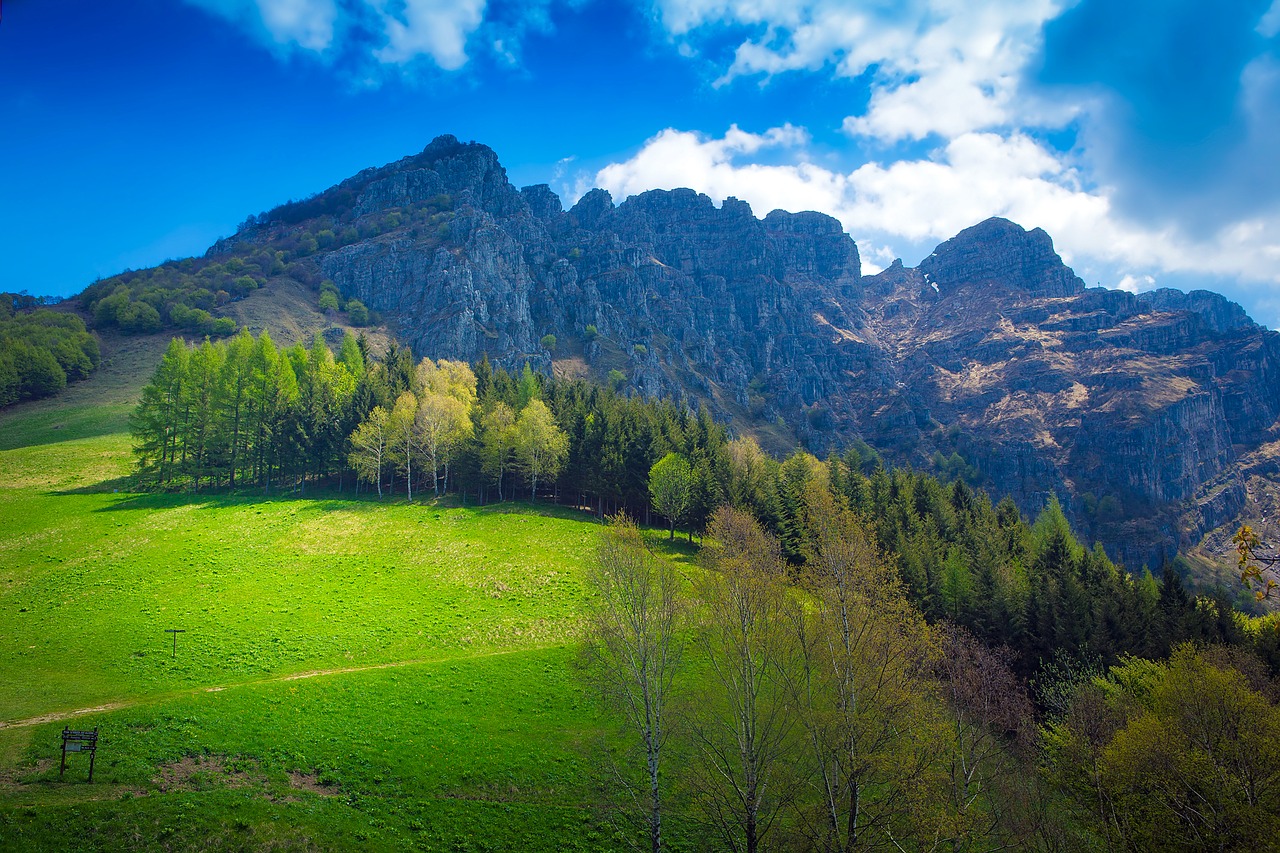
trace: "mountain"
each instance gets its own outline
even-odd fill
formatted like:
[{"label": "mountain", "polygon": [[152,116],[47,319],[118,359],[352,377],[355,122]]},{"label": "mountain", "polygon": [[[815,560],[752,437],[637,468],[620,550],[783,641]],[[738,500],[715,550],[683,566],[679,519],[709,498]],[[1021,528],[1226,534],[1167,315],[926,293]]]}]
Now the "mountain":
[{"label": "mountain", "polygon": [[1085,286],[1055,252],[1049,235],[997,218],[978,224],[942,244],[915,269],[897,262],[876,276],[862,276],[857,246],[835,219],[820,213],[774,211],[759,220],[746,203],[729,197],[720,207],[692,190],[650,191],[616,204],[605,190],[592,190],[568,211],[547,185],[514,188],[492,149],[443,135],[417,155],[357,175],[317,196],[261,215],[209,250],[211,260],[285,246],[286,274],[315,285],[325,278],[387,319],[418,355],[467,359],[608,377],[642,393],[699,402],[777,446],[799,441],[819,454],[865,441],[890,461],[961,476],[1035,513],[1056,492],[1074,523],[1133,569],[1195,544],[1209,531],[1229,528],[1276,479],[1280,454],[1280,336],[1253,323],[1239,306],[1214,293],[1161,290],[1139,295]]}]

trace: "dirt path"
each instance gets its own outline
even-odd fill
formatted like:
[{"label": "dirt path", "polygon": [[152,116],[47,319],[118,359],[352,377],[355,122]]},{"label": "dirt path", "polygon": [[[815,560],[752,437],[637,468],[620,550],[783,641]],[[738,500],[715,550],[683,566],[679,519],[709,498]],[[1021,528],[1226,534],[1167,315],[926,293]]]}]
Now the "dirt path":
[{"label": "dirt path", "polygon": [[219,692],[243,687],[393,668],[442,663],[460,660],[470,660],[539,650],[547,646],[535,646],[527,648],[502,650],[465,655],[395,661],[376,664],[306,671],[243,682],[199,688],[190,688],[145,698],[107,703],[92,707],[46,713],[35,717],[9,721],[0,721],[0,730],[27,727],[53,722],[68,721],[85,715],[112,711],[160,702],[186,695],[195,695],[202,692]]}]

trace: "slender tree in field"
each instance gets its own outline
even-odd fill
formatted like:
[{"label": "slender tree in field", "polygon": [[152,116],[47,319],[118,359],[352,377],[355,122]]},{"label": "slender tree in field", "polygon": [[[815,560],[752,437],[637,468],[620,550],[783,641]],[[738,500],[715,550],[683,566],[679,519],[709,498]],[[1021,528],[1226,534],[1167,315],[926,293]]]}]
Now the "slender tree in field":
[{"label": "slender tree in field", "polygon": [[471,438],[474,427],[469,413],[476,400],[476,377],[470,366],[463,362],[441,359],[438,363],[424,358],[415,370],[415,383],[419,393],[415,425],[425,462],[432,468],[433,492],[438,496],[440,492],[440,471],[444,469],[447,490],[449,465],[458,447]]},{"label": "slender tree in field", "polygon": [[351,436],[351,449],[348,460],[361,480],[375,483],[379,497],[382,496],[382,475],[390,449],[390,442],[392,435],[389,412],[379,406],[374,408]]},{"label": "slender tree in field", "polygon": [[130,421],[141,476],[144,481],[166,486],[177,476],[185,424],[185,411],[183,405],[183,385],[187,377],[190,352],[180,339],[174,338],[170,343],[149,384],[143,389],[141,400]]},{"label": "slender tree in field", "polygon": [[503,478],[514,450],[516,434],[515,429],[515,416],[508,404],[498,401],[481,418],[481,464],[483,473],[497,484],[499,500],[503,500]]},{"label": "slender tree in field", "polygon": [[419,453],[419,443],[416,425],[417,400],[412,392],[406,391],[399,396],[389,417],[388,431],[390,435],[389,442],[397,470],[405,475],[408,500],[412,501],[412,480],[415,460]]},{"label": "slender tree in field", "polygon": [[426,390],[419,401],[415,419],[414,429],[419,439],[425,463],[431,469],[434,495],[438,496],[440,492],[440,471],[450,461],[454,448],[471,436],[473,427],[465,404],[455,397]]},{"label": "slender tree in field", "polygon": [[673,567],[648,551],[635,524],[624,515],[614,516],[602,533],[596,556],[589,569],[588,581],[597,594],[591,607],[587,651],[592,668],[608,701],[622,712],[630,732],[638,737],[644,761],[646,789],[638,799],[644,803],[650,848],[656,853],[662,849],[662,758],[669,735],[668,706],[682,654],[679,626],[682,615],[679,578]]},{"label": "slender tree in field", "polygon": [[564,464],[568,449],[568,439],[564,432],[556,425],[549,409],[541,400],[533,399],[522,410],[516,422],[515,454],[519,464],[531,483],[531,498],[536,500],[536,492],[539,479],[552,479],[559,473]]},{"label": "slender tree in field", "polygon": [[668,453],[651,468],[649,475],[649,488],[655,507],[669,522],[669,539],[673,540],[676,524],[682,519],[690,504],[692,488],[692,470],[687,460],[681,455],[674,453]]}]

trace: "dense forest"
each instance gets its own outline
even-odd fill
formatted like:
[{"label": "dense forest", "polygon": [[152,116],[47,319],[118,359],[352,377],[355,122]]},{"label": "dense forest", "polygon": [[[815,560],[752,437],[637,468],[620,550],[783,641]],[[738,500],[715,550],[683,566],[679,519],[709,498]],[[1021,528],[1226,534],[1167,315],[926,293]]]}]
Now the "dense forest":
[{"label": "dense forest", "polygon": [[0,297],[0,407],[21,401],[53,396],[70,382],[86,379],[99,364],[100,354],[98,342],[79,317],[44,307],[41,299],[24,294],[2,293]]},{"label": "dense forest", "polygon": [[[611,517],[599,563],[645,572],[647,595],[675,582],[621,514],[705,537],[706,581],[662,593],[675,634],[689,645],[696,678],[673,671],[645,681],[666,684],[679,701],[681,767],[674,795],[740,849],[757,849],[769,834],[816,849],[894,848],[925,828],[949,847],[1011,843],[1071,850],[1084,837],[1142,850],[1172,820],[1186,850],[1233,826],[1227,849],[1249,849],[1280,812],[1279,620],[1244,616],[1222,590],[1193,594],[1173,564],[1130,572],[1075,537],[1055,500],[1029,523],[1011,501],[906,469],[889,470],[865,444],[821,460],[800,450],[779,461],[701,412],[583,382],[415,357],[398,345],[374,359],[364,341],[347,334],[335,355],[323,341],[280,349],[268,337],[242,333],[226,341],[170,344],[132,419],[140,484],[156,489],[298,491],[319,486],[407,497],[451,494],[462,501],[553,500]],[[597,613],[596,677],[634,723],[637,698],[618,682],[621,627]],[[655,774],[660,735],[641,726],[648,765]],[[597,579],[601,603],[616,594],[617,568]],[[713,709],[760,719],[702,718],[691,709]],[[1175,786],[1138,758],[1157,753]],[[751,746],[732,741],[750,728],[763,740]],[[658,809],[656,775],[642,800]],[[748,674],[755,683],[748,709],[740,692]],[[646,831],[661,836],[653,811],[646,811]],[[874,698],[856,712],[849,704],[855,694]]]}]

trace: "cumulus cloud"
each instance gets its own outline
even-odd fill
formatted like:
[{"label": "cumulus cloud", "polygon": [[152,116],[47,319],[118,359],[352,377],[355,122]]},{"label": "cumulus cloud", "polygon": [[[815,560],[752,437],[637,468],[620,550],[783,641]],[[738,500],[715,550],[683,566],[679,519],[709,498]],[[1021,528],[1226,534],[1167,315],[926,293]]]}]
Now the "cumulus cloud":
[{"label": "cumulus cloud", "polygon": [[[506,66],[519,64],[521,41],[528,32],[548,32],[551,28],[550,6],[558,0],[537,0],[491,8],[487,0],[186,0],[192,4],[230,20],[274,50],[315,55],[323,61],[349,63],[354,74],[366,83],[376,84],[384,75],[410,71],[426,63],[448,72],[467,66],[476,50],[484,51]],[[562,0],[571,6],[579,0]]]},{"label": "cumulus cloud", "polygon": [[[882,267],[905,248],[935,244],[990,216],[1004,216],[1027,228],[1044,227],[1067,262],[1101,268],[1112,280],[1136,289],[1158,272],[1233,274],[1263,282],[1280,283],[1280,218],[1252,218],[1228,223],[1207,236],[1189,235],[1172,226],[1154,227],[1130,221],[1116,211],[1105,188],[1088,187],[1075,166],[1033,138],[1020,133],[970,132],[943,143],[924,157],[887,163],[869,162],[847,173],[817,165],[807,158],[808,137],[804,130],[789,125],[754,134],[734,126],[720,139],[669,128],[655,135],[633,157],[598,170],[594,182],[619,200],[647,189],[689,187],[720,201],[731,195],[749,202],[759,217],[774,209],[822,211],[836,217],[867,252],[869,266]],[[787,161],[766,166],[749,160],[767,147]]]},{"label": "cumulus cloud", "polygon": [[1062,0],[999,0],[978,4],[949,0],[915,0],[894,4],[832,0],[777,2],[770,0],[655,0],[656,15],[670,34],[684,47],[701,32],[737,25],[760,33],[741,42],[718,84],[727,84],[737,78],[830,67],[839,77],[870,76],[871,98],[865,113],[845,117],[846,131],[885,142],[924,138],[934,133],[949,137],[972,131],[1006,126],[1044,112],[1069,115],[1072,110],[1016,96],[1024,68],[1039,48],[1042,25],[1061,12]]},{"label": "cumulus cloud", "polygon": [[443,69],[454,70],[467,63],[466,43],[469,36],[479,28],[484,16],[485,0],[404,0],[403,7],[398,13],[387,3],[377,0],[372,4],[380,15],[388,43],[374,54],[383,63],[402,64],[423,56],[429,57]]}]

